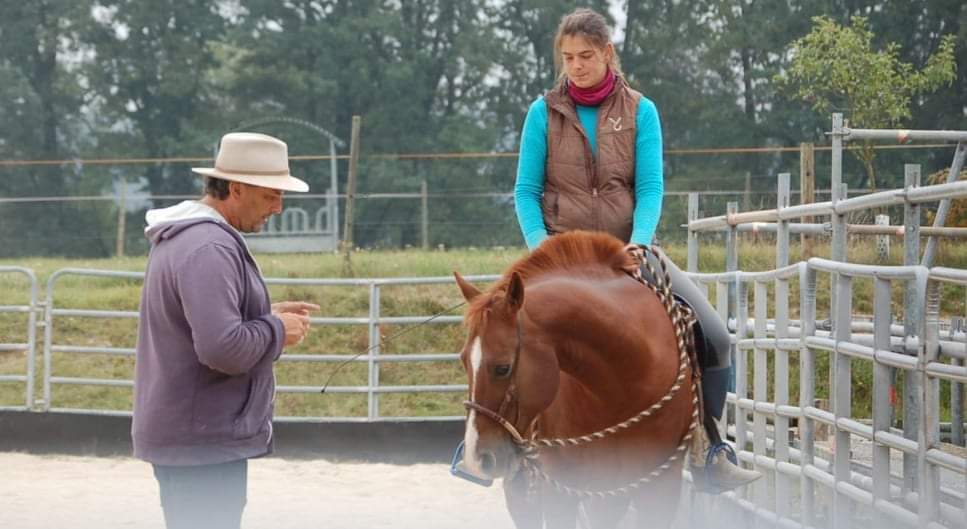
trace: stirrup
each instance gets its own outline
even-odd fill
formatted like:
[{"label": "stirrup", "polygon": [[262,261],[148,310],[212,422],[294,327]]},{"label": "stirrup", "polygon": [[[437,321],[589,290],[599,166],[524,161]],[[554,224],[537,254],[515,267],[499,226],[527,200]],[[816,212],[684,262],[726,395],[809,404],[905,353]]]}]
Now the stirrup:
[{"label": "stirrup", "polygon": [[463,463],[464,449],[464,441],[460,441],[453,456],[450,469],[450,474],[473,483],[487,487],[491,486],[494,480],[489,478],[485,478],[477,476],[465,470]]},{"label": "stirrup", "polygon": [[[705,460],[705,470],[704,468],[706,482],[710,484],[714,484],[713,477],[713,473],[712,469],[714,468],[715,456],[720,453],[724,453],[727,459],[734,465],[738,465],[737,457],[732,446],[722,441],[709,448]],[[717,485],[714,485],[717,489]]]}]

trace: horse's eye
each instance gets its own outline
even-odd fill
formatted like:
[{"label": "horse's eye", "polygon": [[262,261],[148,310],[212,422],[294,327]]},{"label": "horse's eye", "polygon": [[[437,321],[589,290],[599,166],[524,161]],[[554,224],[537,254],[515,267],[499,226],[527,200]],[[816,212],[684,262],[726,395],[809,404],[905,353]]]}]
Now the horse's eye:
[{"label": "horse's eye", "polygon": [[506,377],[510,374],[511,370],[511,364],[505,364],[503,365],[497,365],[494,370],[496,376],[500,378]]}]

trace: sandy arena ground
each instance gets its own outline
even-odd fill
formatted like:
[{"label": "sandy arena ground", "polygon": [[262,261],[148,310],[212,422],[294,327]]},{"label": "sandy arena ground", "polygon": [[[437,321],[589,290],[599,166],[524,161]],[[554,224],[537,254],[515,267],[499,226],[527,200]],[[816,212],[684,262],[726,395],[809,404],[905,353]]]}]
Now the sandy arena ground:
[{"label": "sandy arena ground", "polygon": [[[501,483],[486,488],[452,477],[446,464],[395,465],[372,463],[335,463],[324,460],[290,460],[268,458],[249,461],[249,499],[242,522],[243,529],[383,529],[509,529],[513,527],[505,507]],[[150,465],[135,459],[39,455],[0,452],[0,529],[165,529],[156,484]],[[942,485],[963,494],[967,483],[964,477],[946,472],[941,475]],[[855,446],[854,457],[864,459],[863,446]],[[686,527],[688,517],[680,513],[679,527]],[[903,466],[898,456],[892,466]],[[719,519],[719,528],[727,520]]]},{"label": "sandy arena ground", "polygon": [[[434,529],[438,528],[499,529],[512,527],[499,483],[487,489],[450,476],[447,465],[437,464],[398,465],[353,463],[334,463],[322,460],[289,460],[267,458],[250,461],[248,499],[242,525],[244,529],[363,528]],[[156,482],[149,464],[130,458],[98,458],[0,453],[0,529],[106,529],[111,528],[164,529]]]}]

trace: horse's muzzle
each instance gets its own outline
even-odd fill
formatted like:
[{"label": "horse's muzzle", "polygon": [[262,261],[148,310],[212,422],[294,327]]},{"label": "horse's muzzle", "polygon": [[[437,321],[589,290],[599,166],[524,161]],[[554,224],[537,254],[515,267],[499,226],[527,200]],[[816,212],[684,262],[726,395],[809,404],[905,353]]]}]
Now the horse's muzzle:
[{"label": "horse's muzzle", "polygon": [[514,475],[519,469],[521,452],[509,441],[501,440],[495,444],[489,443],[483,446],[477,445],[476,450],[472,453],[465,452],[465,445],[462,441],[455,452],[451,467],[451,474],[475,482],[491,482],[495,479],[504,478]]},{"label": "horse's muzzle", "polygon": [[493,478],[482,477],[470,471],[466,466],[463,459],[465,443],[461,441],[456,449],[451,462],[450,473],[455,476],[480,485],[488,487],[493,483]]}]

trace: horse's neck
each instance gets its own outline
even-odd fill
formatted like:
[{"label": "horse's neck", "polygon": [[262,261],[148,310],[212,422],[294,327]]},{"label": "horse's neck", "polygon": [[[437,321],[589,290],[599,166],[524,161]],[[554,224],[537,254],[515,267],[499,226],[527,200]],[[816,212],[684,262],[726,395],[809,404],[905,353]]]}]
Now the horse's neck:
[{"label": "horse's neck", "polygon": [[[552,343],[561,370],[590,391],[601,396],[617,396],[634,386],[640,374],[647,366],[643,365],[646,360],[641,350],[642,344],[634,340],[638,333],[626,332],[625,325],[644,325],[620,298],[602,306],[599,299],[593,300],[587,297],[588,292],[575,287],[562,299],[561,289],[575,286],[566,281],[553,285],[546,285],[528,292],[535,303],[531,306],[540,307],[535,331],[542,333],[542,339]],[[629,284],[621,282],[610,295],[617,297],[625,295],[624,288]],[[595,306],[599,310],[589,310],[589,306]],[[594,296],[601,296],[601,292],[595,292]]]},{"label": "horse's neck", "polygon": [[582,323],[574,322],[571,326],[576,331],[575,338],[559,340],[555,345],[559,365],[561,370],[593,392],[601,396],[623,393],[633,386],[637,375],[642,370],[641,359],[633,344],[624,342],[618,335],[590,334],[581,332]]}]

